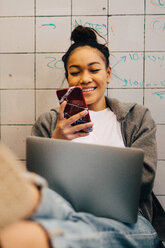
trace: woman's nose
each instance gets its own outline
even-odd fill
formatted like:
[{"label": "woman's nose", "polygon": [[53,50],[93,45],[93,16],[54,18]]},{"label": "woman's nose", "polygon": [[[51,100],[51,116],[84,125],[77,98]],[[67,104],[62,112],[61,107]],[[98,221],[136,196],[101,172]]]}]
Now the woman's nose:
[{"label": "woman's nose", "polygon": [[81,85],[82,84],[86,84],[91,82],[92,80],[90,74],[87,72],[83,72],[85,73],[82,73],[80,80]]}]

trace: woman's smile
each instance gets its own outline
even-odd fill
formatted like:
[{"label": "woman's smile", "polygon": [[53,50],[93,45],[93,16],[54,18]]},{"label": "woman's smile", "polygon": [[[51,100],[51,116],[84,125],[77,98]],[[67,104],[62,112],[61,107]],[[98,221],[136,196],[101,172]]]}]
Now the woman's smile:
[{"label": "woman's smile", "polygon": [[94,93],[94,92],[97,87],[90,87],[86,88],[82,88],[83,94],[84,96],[88,96]]}]

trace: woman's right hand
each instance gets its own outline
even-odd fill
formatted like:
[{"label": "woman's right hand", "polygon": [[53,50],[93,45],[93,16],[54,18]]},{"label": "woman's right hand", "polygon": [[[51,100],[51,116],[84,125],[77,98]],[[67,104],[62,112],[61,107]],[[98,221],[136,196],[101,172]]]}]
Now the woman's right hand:
[{"label": "woman's right hand", "polygon": [[88,128],[93,126],[93,123],[91,122],[86,123],[82,124],[77,124],[79,125],[72,126],[73,123],[83,117],[89,113],[87,112],[89,111],[85,110],[74,115],[69,118],[68,119],[64,118],[64,110],[66,106],[67,102],[68,101],[64,101],[60,106],[58,112],[58,118],[57,122],[56,127],[53,133],[52,138],[59,139],[72,140],[76,138],[81,137],[87,136],[90,134],[87,132],[79,132],[80,130],[84,130],[84,131]]}]

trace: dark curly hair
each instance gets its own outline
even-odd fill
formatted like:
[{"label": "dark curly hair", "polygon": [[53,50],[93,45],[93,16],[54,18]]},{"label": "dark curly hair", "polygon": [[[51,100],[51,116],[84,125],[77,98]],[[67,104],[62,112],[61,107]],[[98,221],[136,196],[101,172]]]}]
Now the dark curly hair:
[{"label": "dark curly hair", "polygon": [[85,27],[81,25],[79,25],[72,31],[71,36],[70,40],[74,42],[73,43],[69,48],[65,54],[63,55],[62,60],[64,62],[64,66],[66,74],[66,79],[68,76],[67,65],[68,59],[72,51],[78,47],[86,46],[90,46],[99,50],[104,56],[106,63],[106,67],[110,66],[109,65],[109,50],[107,46],[103,44],[97,42],[97,35],[101,36],[104,39],[101,35],[99,35],[95,29],[89,27]]}]

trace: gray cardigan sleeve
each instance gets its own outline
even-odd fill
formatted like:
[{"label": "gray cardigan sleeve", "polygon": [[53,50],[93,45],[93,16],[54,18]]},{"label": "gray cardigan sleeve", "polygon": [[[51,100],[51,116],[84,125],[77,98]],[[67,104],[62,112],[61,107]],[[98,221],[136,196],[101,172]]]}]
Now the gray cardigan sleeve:
[{"label": "gray cardigan sleeve", "polygon": [[33,136],[37,136],[51,138],[56,125],[58,113],[56,113],[58,112],[54,109],[49,112],[43,114],[39,117],[35,123],[32,128],[31,135]]},{"label": "gray cardigan sleeve", "polygon": [[138,148],[141,148],[144,152],[144,159],[143,174],[142,178],[141,195],[141,201],[147,199],[150,195],[152,191],[155,175],[157,163],[157,154],[156,133],[156,125],[154,121],[151,116],[150,111],[146,108],[142,106],[138,105],[136,105],[130,114],[128,119],[126,123],[127,123],[126,132],[126,139],[127,146]]}]

